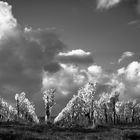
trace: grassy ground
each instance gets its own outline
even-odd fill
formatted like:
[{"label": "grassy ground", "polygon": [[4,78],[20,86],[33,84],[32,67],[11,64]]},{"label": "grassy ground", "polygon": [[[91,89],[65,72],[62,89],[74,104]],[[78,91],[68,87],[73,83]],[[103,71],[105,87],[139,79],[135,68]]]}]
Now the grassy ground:
[{"label": "grassy ground", "polygon": [[38,125],[26,124],[1,123],[0,126],[0,140],[44,140],[140,140],[140,126],[107,126],[105,127],[101,126],[93,129],[89,129],[75,128],[71,129],[59,128],[55,126]]}]

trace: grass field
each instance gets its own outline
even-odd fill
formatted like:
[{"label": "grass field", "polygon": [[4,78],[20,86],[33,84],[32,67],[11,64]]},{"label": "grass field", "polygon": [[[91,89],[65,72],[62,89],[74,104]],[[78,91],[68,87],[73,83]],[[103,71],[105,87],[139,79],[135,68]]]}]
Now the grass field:
[{"label": "grass field", "polygon": [[140,126],[115,126],[109,127],[111,126],[101,127],[102,126],[92,129],[85,129],[75,128],[71,129],[59,128],[55,126],[42,125],[22,124],[5,123],[1,123],[0,126],[0,140],[44,140],[140,140]]}]

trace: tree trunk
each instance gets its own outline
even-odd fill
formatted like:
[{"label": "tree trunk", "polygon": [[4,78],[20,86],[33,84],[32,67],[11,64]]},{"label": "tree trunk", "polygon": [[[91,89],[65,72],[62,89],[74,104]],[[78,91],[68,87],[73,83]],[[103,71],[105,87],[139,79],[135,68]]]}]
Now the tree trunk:
[{"label": "tree trunk", "polygon": [[47,104],[45,111],[45,122],[49,122],[50,120],[50,108]]},{"label": "tree trunk", "polygon": [[90,121],[90,112],[88,112],[85,114],[84,115],[88,120],[88,124]]},{"label": "tree trunk", "polygon": [[107,110],[105,107],[104,111],[105,119],[105,123],[109,122],[108,121]]},{"label": "tree trunk", "polygon": [[17,112],[17,119],[19,122],[19,113],[20,115],[19,106],[19,101],[18,98],[16,102]]},{"label": "tree trunk", "polygon": [[115,104],[115,100],[113,103],[113,119],[114,125],[116,122],[116,115]]},{"label": "tree trunk", "polygon": [[132,112],[132,123],[134,123],[134,119],[135,111],[133,107]]},{"label": "tree trunk", "polygon": [[120,123],[120,115],[116,115],[116,122],[117,124]]},{"label": "tree trunk", "polygon": [[93,125],[94,123],[94,119],[93,114],[94,116],[93,105],[93,99],[91,103],[90,114],[90,125]]},{"label": "tree trunk", "polygon": [[127,116],[125,120],[126,120],[126,124],[128,119]]},{"label": "tree trunk", "polygon": [[113,121],[115,125],[116,123],[116,116],[115,111],[113,114],[114,118],[113,116],[114,120],[115,121]]}]

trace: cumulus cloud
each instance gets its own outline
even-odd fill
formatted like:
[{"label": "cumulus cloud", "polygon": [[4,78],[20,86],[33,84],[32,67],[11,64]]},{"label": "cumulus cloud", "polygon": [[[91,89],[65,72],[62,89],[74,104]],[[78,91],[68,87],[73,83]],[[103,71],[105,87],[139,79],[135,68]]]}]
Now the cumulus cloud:
[{"label": "cumulus cloud", "polygon": [[121,0],[97,0],[97,9],[108,9],[112,7],[121,2]]},{"label": "cumulus cloud", "polygon": [[86,56],[92,54],[90,52],[86,52],[80,49],[76,49],[78,50],[73,50],[69,52],[65,53],[60,52],[59,55],[60,56]]},{"label": "cumulus cloud", "polygon": [[74,90],[75,91],[87,82],[88,82],[88,78],[87,74],[83,71],[81,70],[83,69],[79,69],[79,67],[73,65],[63,64],[59,64],[61,65],[61,69],[60,71],[50,75],[48,72],[44,72],[43,80],[42,82],[43,86],[43,90],[46,89],[50,88],[51,87],[56,88],[59,93],[57,97],[61,97],[63,95],[73,94]]},{"label": "cumulus cloud", "polygon": [[127,51],[123,53],[121,57],[120,59],[119,57],[118,63],[121,63],[124,59],[132,57],[136,54],[133,52],[132,52]]},{"label": "cumulus cloud", "polygon": [[8,3],[0,1],[0,39],[4,34],[5,33],[10,31],[8,30],[11,30],[17,26],[17,22],[13,15],[12,14],[12,8],[9,4],[8,6]]},{"label": "cumulus cloud", "polygon": [[84,65],[89,65],[93,63],[94,61],[93,62],[93,57],[91,53],[89,52],[85,52],[84,50],[78,49],[77,50],[73,50],[68,52],[62,52],[64,53],[60,52],[57,56],[56,58],[60,63],[71,64],[75,64],[79,65],[77,64]]},{"label": "cumulus cloud", "polygon": [[139,82],[140,82],[140,63],[136,61],[135,61],[131,63],[130,63],[125,70],[123,67],[122,75],[123,74],[125,74],[126,79],[130,81]]},{"label": "cumulus cloud", "polygon": [[105,73],[102,68],[101,66],[96,65],[92,65],[87,68],[87,73],[89,77],[89,81],[94,81],[102,83],[102,82],[105,78],[106,77]]},{"label": "cumulus cloud", "polygon": [[88,66],[88,70],[90,73],[97,74],[101,74],[102,73],[102,69],[101,66],[93,65],[89,67]]},{"label": "cumulus cloud", "polygon": [[108,9],[118,5],[118,4],[123,3],[129,4],[131,6],[137,9],[136,10],[136,11],[139,15],[140,13],[140,1],[138,0],[97,0],[97,9]]},{"label": "cumulus cloud", "polygon": [[43,90],[47,89],[50,87],[56,88],[58,92],[57,97],[58,98],[59,98],[64,95],[71,96],[74,94],[76,94],[78,89],[83,86],[88,82],[97,82],[103,85],[108,81],[109,76],[103,71],[101,66],[96,65],[92,65],[88,67],[82,67],[82,68],[78,66],[70,64],[60,64],[61,68],[60,71],[57,72],[53,74],[54,75],[47,73],[49,72],[44,72],[42,83],[43,85]]},{"label": "cumulus cloud", "polygon": [[137,98],[138,97],[139,99],[140,95],[139,93],[140,87],[140,63],[136,61],[131,62],[125,69],[125,67],[118,69],[117,73],[117,77],[119,81],[123,82],[126,88],[125,95],[125,97]]}]

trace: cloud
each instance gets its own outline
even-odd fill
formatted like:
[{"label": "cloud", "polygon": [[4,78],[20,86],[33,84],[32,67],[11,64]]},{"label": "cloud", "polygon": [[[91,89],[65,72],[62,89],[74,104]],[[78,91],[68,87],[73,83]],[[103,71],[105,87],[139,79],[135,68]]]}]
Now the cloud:
[{"label": "cloud", "polygon": [[140,20],[133,20],[129,22],[128,25],[139,25],[140,21]]},{"label": "cloud", "polygon": [[97,9],[108,9],[116,5],[122,1],[120,0],[97,0]]},{"label": "cloud", "polygon": [[93,65],[89,67],[88,66],[88,71],[93,74],[101,74],[102,73],[102,69],[101,66]]},{"label": "cloud", "polygon": [[140,14],[140,0],[137,0],[137,4],[136,9],[139,14]]},{"label": "cloud", "polygon": [[88,67],[82,67],[82,68],[78,66],[70,64],[60,64],[61,68],[60,71],[57,72],[53,74],[49,74],[48,72],[44,72],[42,83],[43,85],[43,90],[47,89],[51,87],[56,88],[58,93],[57,96],[57,98],[61,98],[64,95],[69,96],[67,97],[74,95],[72,94],[76,94],[78,89],[83,86],[88,82],[97,82],[101,84],[105,84],[109,77],[103,70],[101,66],[96,65],[92,65]]},{"label": "cloud", "polygon": [[86,52],[80,49],[76,50],[73,50],[69,52],[65,53],[60,52],[59,55],[60,56],[84,56],[91,55],[91,53],[90,52]]},{"label": "cloud", "polygon": [[121,74],[125,74],[127,80],[135,82],[140,82],[140,63],[136,61],[134,61],[128,65],[126,69],[123,70],[125,71]]},{"label": "cloud", "polygon": [[52,62],[50,63],[45,65],[44,67],[44,71],[46,71],[50,73],[54,73],[60,70],[61,68],[61,66],[56,62]]},{"label": "cloud", "polygon": [[58,92],[57,98],[60,98],[61,96],[70,94],[72,95],[74,91],[78,90],[78,88],[79,88],[87,82],[88,82],[88,77],[86,73],[81,69],[79,69],[79,67],[73,65],[67,64],[60,64],[61,68],[61,70],[53,74],[54,75],[47,73],[49,72],[44,72],[43,81],[42,80],[43,88],[43,89],[47,89],[51,87],[56,88]]},{"label": "cloud", "polygon": [[100,10],[105,9],[109,9],[115,6],[116,6],[121,3],[125,3],[137,9],[136,10],[136,11],[139,15],[140,13],[140,1],[138,0],[97,0],[97,9],[102,9]]},{"label": "cloud", "polygon": [[102,67],[97,65],[92,65],[88,67],[87,70],[88,70],[87,73],[89,76],[89,81],[93,81],[100,82],[101,84],[101,79],[102,81],[105,77],[105,73],[103,71]]},{"label": "cloud", "polygon": [[136,54],[133,52],[132,52],[127,51],[123,53],[121,57],[118,61],[118,63],[121,63],[124,59],[132,57]]},{"label": "cloud", "polygon": [[65,46],[59,39],[56,35],[47,31],[32,31],[28,34],[24,32],[21,29],[20,33],[18,30],[18,36],[12,37],[12,36],[7,38],[7,39],[2,40],[2,43],[0,51],[0,85],[1,89],[2,89],[8,85],[15,87],[17,87],[17,92],[22,91],[27,91],[28,93],[32,93],[37,92],[41,89],[42,73],[43,69],[46,71],[51,72],[55,72],[59,70],[59,66],[54,60],[55,55],[60,51],[62,51]]},{"label": "cloud", "polygon": [[125,67],[118,69],[116,77],[117,77],[118,81],[122,82],[125,85],[126,89],[125,94],[124,94],[126,98],[140,98],[139,89],[140,91],[140,63],[136,61],[131,62],[127,67]]},{"label": "cloud", "polygon": [[56,60],[57,58],[58,62],[68,64],[75,64],[79,65],[77,64],[84,65],[89,65],[93,63],[94,61],[93,62],[93,57],[91,53],[90,52],[86,52],[80,49],[76,49],[78,50],[73,50],[69,52],[63,52],[63,53],[61,52],[57,55]]},{"label": "cloud", "polygon": [[12,14],[12,8],[9,4],[8,6],[8,3],[0,1],[0,39],[4,34],[5,33],[10,31],[8,30],[11,30],[17,26],[17,22],[13,15]]}]

